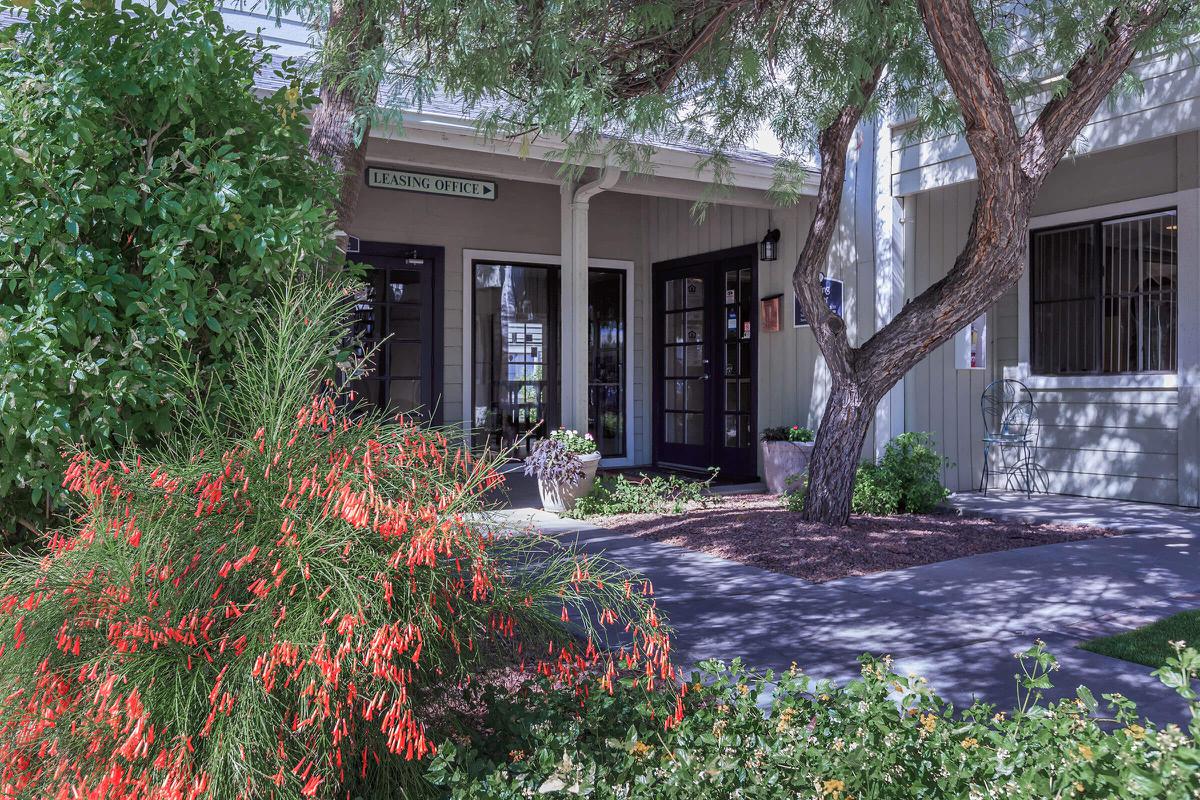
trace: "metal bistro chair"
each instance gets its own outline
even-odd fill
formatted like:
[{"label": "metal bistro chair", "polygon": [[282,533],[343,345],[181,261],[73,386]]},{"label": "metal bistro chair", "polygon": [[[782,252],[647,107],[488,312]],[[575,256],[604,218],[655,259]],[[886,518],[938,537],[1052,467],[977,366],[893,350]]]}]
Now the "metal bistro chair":
[{"label": "metal bistro chair", "polygon": [[[993,477],[1002,475],[1005,479],[1004,489],[1023,491],[1028,498],[1034,491],[1046,491],[1044,472],[1036,460],[1040,430],[1036,405],[1028,388],[1021,381],[1001,379],[993,382],[985,389],[981,399],[981,408],[985,426],[983,472],[979,489],[985,494],[991,486]],[[993,467],[992,460],[993,451],[997,456],[999,463]]]}]

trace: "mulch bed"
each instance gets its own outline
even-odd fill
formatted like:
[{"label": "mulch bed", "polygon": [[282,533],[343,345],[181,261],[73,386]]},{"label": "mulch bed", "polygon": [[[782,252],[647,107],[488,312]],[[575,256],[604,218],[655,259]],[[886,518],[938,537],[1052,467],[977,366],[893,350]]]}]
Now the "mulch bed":
[{"label": "mulch bed", "polygon": [[633,514],[591,519],[587,522],[641,538],[669,543],[815,583],[938,562],[971,555],[1053,543],[1083,540],[1118,535],[1116,531],[1082,526],[1025,523],[960,516],[955,512],[889,517],[853,517],[849,526],[841,529],[803,521],[798,513],[786,511],[780,497],[767,494],[722,496],[717,504],[692,508],[683,514]]}]

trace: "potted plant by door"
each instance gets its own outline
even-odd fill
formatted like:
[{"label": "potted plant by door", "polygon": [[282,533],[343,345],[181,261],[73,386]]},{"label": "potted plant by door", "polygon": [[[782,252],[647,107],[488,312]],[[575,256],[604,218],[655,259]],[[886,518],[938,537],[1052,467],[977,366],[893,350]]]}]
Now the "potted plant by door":
[{"label": "potted plant by door", "polygon": [[814,435],[811,429],[797,425],[766,428],[763,432],[761,444],[764,478],[769,490],[775,494],[782,494],[789,490],[792,480],[806,473],[814,446]]},{"label": "potted plant by door", "polygon": [[535,444],[526,460],[525,474],[537,476],[540,496],[545,510],[560,513],[570,510],[578,498],[587,494],[592,488],[601,456],[591,434],[580,434],[576,431],[561,428]]}]

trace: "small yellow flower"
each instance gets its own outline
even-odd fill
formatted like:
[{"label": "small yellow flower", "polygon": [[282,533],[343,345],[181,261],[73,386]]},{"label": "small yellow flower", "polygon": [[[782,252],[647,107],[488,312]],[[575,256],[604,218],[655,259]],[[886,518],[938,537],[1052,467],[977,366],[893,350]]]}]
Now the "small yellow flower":
[{"label": "small yellow flower", "polygon": [[1079,746],[1079,753],[1085,760],[1090,761],[1094,760],[1094,752],[1090,746],[1084,744]]},{"label": "small yellow flower", "polygon": [[937,723],[937,716],[931,713],[922,715],[920,721],[921,726],[925,733],[931,733],[936,729]]},{"label": "small yellow flower", "polygon": [[971,737],[967,737],[962,740],[960,744],[962,748],[967,750],[978,747],[978,742],[976,738]]},{"label": "small yellow flower", "polygon": [[1081,794],[1085,791],[1085,787],[1083,783],[1077,780],[1074,784],[1074,788],[1076,792]]},{"label": "small yellow flower", "polygon": [[635,742],[630,751],[635,757],[641,758],[648,754],[653,749],[644,742],[639,740],[640,741]]},{"label": "small yellow flower", "polygon": [[299,89],[293,85],[285,91],[285,97],[288,103],[294,106],[298,102],[299,94]]},{"label": "small yellow flower", "polygon": [[825,693],[821,693],[817,698],[822,702],[829,702],[831,698],[829,694]]},{"label": "small yellow flower", "polygon": [[742,696],[746,696],[750,691],[750,687],[746,684],[738,684],[738,691]]},{"label": "small yellow flower", "polygon": [[1125,729],[1126,734],[1135,740],[1140,740],[1144,738],[1145,730],[1141,725],[1133,724]]},{"label": "small yellow flower", "polygon": [[845,785],[843,781],[836,779],[824,781],[822,785],[822,793],[828,796],[838,797],[845,790]]}]

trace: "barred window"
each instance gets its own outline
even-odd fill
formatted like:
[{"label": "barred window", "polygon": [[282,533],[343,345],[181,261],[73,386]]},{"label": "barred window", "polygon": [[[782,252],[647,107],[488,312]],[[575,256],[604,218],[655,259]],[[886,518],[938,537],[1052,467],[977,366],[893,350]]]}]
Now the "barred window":
[{"label": "barred window", "polygon": [[1107,374],[1174,371],[1176,367],[1177,245],[1177,213],[1173,210],[1036,231],[1031,233],[1031,342],[1032,370],[1036,375]]}]

